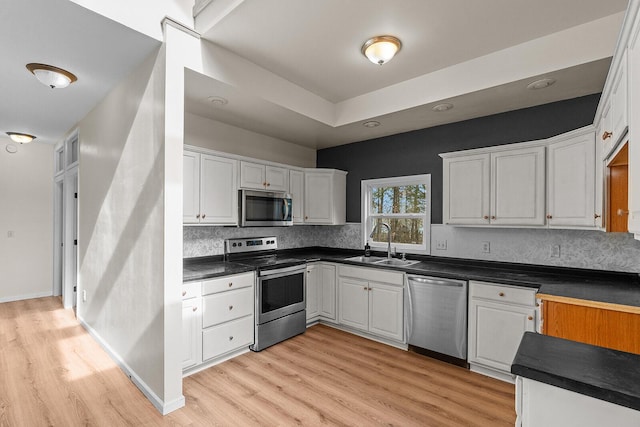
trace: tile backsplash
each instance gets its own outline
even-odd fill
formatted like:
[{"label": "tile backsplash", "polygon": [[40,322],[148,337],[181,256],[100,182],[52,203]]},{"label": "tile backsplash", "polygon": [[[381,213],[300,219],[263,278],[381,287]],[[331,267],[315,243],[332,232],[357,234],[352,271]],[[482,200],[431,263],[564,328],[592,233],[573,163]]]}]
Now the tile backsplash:
[{"label": "tile backsplash", "polygon": [[[634,240],[632,235],[627,233],[606,233],[598,231],[580,230],[521,229],[457,227],[435,224],[431,227],[431,255],[438,256],[557,266],[640,273],[640,241]],[[278,237],[279,248],[286,249],[315,246],[355,249],[362,249],[361,223],[350,223],[342,226],[295,226],[291,227],[255,228],[185,226],[183,230],[184,241],[183,256],[188,257],[219,255],[224,254],[223,239],[231,238],[274,235]],[[446,241],[446,250],[436,250],[437,241]],[[489,253],[482,252],[483,242],[489,242]]]}]

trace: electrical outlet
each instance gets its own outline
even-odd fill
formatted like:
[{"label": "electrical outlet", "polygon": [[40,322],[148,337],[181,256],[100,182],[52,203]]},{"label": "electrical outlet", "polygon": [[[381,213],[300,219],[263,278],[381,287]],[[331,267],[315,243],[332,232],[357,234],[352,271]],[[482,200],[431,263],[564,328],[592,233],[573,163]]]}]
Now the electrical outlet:
[{"label": "electrical outlet", "polygon": [[14,232],[13,230],[9,230],[7,233],[7,237],[9,238],[13,238],[14,236]]},{"label": "electrical outlet", "polygon": [[490,253],[490,242],[486,241],[483,241],[482,244],[482,252],[485,253]]},{"label": "electrical outlet", "polygon": [[447,250],[447,240],[437,240],[436,243],[436,250]]},{"label": "electrical outlet", "polygon": [[560,245],[552,245],[550,248],[550,257],[555,258],[559,258],[560,256]]},{"label": "electrical outlet", "polygon": [[82,293],[82,298],[83,302],[86,302],[87,298],[87,294],[86,290],[83,290]]}]

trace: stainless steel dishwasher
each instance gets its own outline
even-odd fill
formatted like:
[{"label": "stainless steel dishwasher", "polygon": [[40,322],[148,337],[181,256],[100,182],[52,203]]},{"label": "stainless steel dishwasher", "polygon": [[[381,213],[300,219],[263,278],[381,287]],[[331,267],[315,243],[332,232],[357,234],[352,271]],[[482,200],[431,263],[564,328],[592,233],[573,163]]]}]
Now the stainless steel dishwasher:
[{"label": "stainless steel dishwasher", "polygon": [[455,358],[461,361],[467,359],[467,282],[465,281],[417,275],[407,275],[406,310],[406,324],[407,340],[409,345]]}]

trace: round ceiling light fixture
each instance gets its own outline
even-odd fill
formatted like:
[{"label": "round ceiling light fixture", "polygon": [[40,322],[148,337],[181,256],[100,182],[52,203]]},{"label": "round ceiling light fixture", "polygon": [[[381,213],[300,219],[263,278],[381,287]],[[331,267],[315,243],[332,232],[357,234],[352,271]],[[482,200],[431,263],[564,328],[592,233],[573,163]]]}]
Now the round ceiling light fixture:
[{"label": "round ceiling light fixture", "polygon": [[369,39],[362,45],[361,50],[362,54],[366,57],[373,63],[381,66],[391,60],[402,47],[401,41],[396,37],[388,35],[384,35],[382,36],[377,36]]},{"label": "round ceiling light fixture", "polygon": [[228,100],[225,98],[218,96],[211,96],[207,98],[209,100],[208,101],[217,106],[223,106],[228,104]]},{"label": "round ceiling light fixture", "polygon": [[6,132],[6,133],[11,139],[12,140],[17,143],[24,144],[31,142],[31,141],[37,137],[34,136],[29,134],[14,132]]},{"label": "round ceiling light fixture", "polygon": [[363,123],[361,124],[365,127],[370,128],[374,128],[380,126],[381,124],[379,121],[371,120]]},{"label": "round ceiling light fixture", "polygon": [[432,106],[432,110],[438,112],[442,112],[447,111],[453,109],[453,104],[447,103],[440,103],[442,104],[438,104],[433,107]]},{"label": "round ceiling light fixture", "polygon": [[36,63],[30,63],[25,66],[39,81],[53,89],[58,88],[64,88],[77,81],[77,77],[72,73],[66,70],[51,65]]},{"label": "round ceiling light fixture", "polygon": [[552,78],[543,78],[530,83],[527,85],[527,89],[532,90],[537,90],[546,88],[552,85],[556,82],[556,80]]}]

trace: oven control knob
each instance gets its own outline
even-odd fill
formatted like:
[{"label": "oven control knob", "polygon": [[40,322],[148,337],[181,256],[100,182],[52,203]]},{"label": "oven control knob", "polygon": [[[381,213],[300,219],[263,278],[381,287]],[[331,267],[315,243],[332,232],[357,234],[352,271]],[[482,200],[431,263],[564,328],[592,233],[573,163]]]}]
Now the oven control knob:
[{"label": "oven control knob", "polygon": [[242,245],[242,243],[238,243],[238,246],[241,247]]},{"label": "oven control knob", "polygon": [[236,247],[237,245],[237,243],[233,243],[232,246],[232,247]]}]

